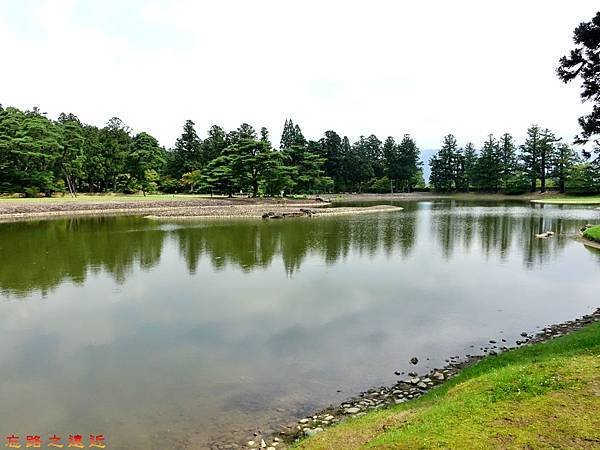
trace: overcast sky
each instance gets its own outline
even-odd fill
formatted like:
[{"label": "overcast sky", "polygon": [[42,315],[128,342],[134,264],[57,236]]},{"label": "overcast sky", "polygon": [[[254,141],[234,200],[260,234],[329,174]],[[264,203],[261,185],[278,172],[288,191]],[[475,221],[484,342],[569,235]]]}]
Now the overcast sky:
[{"label": "overcast sky", "polygon": [[148,131],[168,147],[172,145],[186,119],[194,120],[202,137],[212,123],[231,129],[246,121],[258,128],[267,125],[276,144],[287,116],[300,124],[307,138],[318,138],[329,128],[353,138],[374,133],[380,138],[411,133],[421,148],[436,148],[445,134],[456,133],[460,145],[471,139],[479,146],[488,133],[512,132],[519,140],[532,122],[552,129],[569,140],[577,133],[577,117],[588,108],[579,102],[578,85],[564,86],[554,74],[558,58],[572,47],[572,29],[581,21],[589,21],[600,7],[598,0],[441,1],[257,0],[179,1],[157,0],[0,0],[0,103],[25,108],[38,105],[53,118],[63,111],[76,113],[84,122],[102,125],[113,115],[121,118],[136,131]]}]

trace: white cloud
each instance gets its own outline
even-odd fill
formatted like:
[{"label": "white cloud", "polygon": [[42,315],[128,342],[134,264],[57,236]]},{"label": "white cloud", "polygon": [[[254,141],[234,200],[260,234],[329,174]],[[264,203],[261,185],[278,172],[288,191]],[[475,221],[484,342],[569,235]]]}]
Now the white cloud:
[{"label": "white cloud", "polygon": [[76,112],[84,121],[100,124],[116,114],[136,130],[147,129],[168,146],[174,141],[184,120],[192,117],[202,134],[214,122],[231,129],[243,121],[269,128],[276,143],[285,117],[292,117],[310,137],[318,138],[327,128],[354,137],[375,132],[380,138],[411,132],[422,148],[437,146],[444,134],[454,132],[462,143],[468,139],[480,143],[489,132],[512,132],[520,138],[530,123],[548,126],[569,140],[577,131],[577,116],[586,110],[579,102],[577,86],[563,86],[554,73],[558,58],[571,47],[572,30],[579,22],[590,19],[598,8],[595,1],[584,0],[573,3],[540,0],[525,2],[430,1],[420,2],[379,1],[365,2],[320,1],[288,2],[269,0],[255,2],[228,0],[218,2],[152,1],[124,10],[119,2],[94,3],[95,13],[113,20],[84,20],[79,13],[80,1],[42,1],[29,14],[36,33],[23,32],[20,22],[0,18],[0,44],[6,69],[0,71],[1,102],[22,107],[38,105],[53,116],[64,110]]}]

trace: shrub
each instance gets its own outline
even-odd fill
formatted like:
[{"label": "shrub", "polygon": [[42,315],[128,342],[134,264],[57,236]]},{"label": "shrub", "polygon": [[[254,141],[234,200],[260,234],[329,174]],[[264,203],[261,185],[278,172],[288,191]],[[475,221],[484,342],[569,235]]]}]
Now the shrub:
[{"label": "shrub", "polygon": [[34,198],[39,197],[40,191],[38,187],[33,186],[24,189],[25,195],[25,197],[30,198]]},{"label": "shrub", "polygon": [[375,178],[371,180],[366,188],[366,191],[376,193],[385,193],[390,192],[390,182],[389,177],[385,176],[381,178]]},{"label": "shrub", "polygon": [[586,163],[582,164],[578,164],[572,167],[569,172],[565,184],[565,190],[567,193],[579,195],[588,195],[596,193],[600,191],[600,182],[597,170],[591,164]]},{"label": "shrub", "polygon": [[530,191],[530,181],[527,175],[523,173],[519,173],[507,179],[503,190],[505,194],[514,195],[523,194]]}]

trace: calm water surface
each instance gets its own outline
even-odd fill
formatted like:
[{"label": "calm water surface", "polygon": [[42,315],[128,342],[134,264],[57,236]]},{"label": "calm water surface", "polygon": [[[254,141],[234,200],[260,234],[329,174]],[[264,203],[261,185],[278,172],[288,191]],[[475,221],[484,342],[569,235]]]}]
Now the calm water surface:
[{"label": "calm water surface", "polygon": [[[448,356],[468,353],[493,338],[517,339],[522,331],[578,317],[598,307],[600,253],[585,247],[570,237],[584,223],[600,220],[600,212],[591,208],[502,203],[430,202],[401,203],[403,212],[276,221],[241,221],[153,222],[139,217],[93,218],[0,224],[0,405],[0,434],[105,434],[110,449],[204,449],[215,441],[243,441],[254,429],[268,430],[331,403],[337,403],[373,385],[393,383],[395,370],[407,370],[410,356],[419,356],[419,370],[442,365]],[[558,233],[553,239],[537,240],[533,234],[550,229]]]}]

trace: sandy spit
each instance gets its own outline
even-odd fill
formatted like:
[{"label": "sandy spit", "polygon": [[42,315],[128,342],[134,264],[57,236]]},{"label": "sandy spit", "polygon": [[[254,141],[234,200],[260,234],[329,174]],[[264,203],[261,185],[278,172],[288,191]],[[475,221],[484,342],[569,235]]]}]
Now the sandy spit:
[{"label": "sandy spit", "polygon": [[262,218],[263,214],[270,212],[280,215],[300,212],[300,208],[305,209],[311,209],[312,216],[292,217],[295,218],[310,218],[327,216],[350,215],[369,213],[391,212],[400,211],[404,208],[388,205],[379,205],[367,207],[354,207],[322,208],[320,203],[318,207],[306,205],[298,205],[282,207],[273,207],[273,205],[233,205],[226,207],[200,207],[185,209],[179,209],[175,211],[167,211],[160,214],[154,214],[146,216],[146,218],[157,220],[181,220],[233,218]]},{"label": "sandy spit", "polygon": [[284,208],[313,208],[331,205],[326,202],[270,199],[265,199],[258,201],[254,199],[235,199],[203,199],[127,201],[128,202],[110,201],[95,202],[91,201],[71,202],[36,203],[12,202],[0,203],[0,222],[10,222],[28,220],[39,220],[69,217],[97,216],[138,215],[176,215],[187,216],[194,215],[193,211],[200,210],[205,208],[215,211],[213,215],[227,215],[221,211],[225,211],[232,207],[243,208],[261,207],[266,210]]}]

